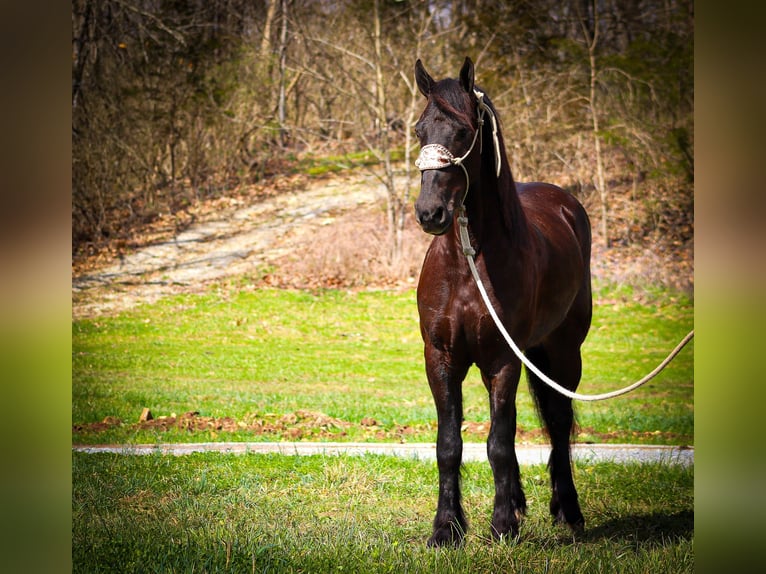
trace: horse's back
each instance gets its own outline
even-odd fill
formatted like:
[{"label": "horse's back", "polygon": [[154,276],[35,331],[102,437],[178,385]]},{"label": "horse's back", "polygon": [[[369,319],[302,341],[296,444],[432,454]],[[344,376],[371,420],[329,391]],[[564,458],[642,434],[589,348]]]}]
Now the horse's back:
[{"label": "horse's back", "polygon": [[590,262],[591,248],[591,230],[589,218],[583,206],[573,195],[553,184],[535,183],[516,183],[517,191],[529,225],[535,231],[530,235],[535,237],[538,253],[545,252],[545,256],[538,256],[537,260],[546,262],[540,270],[538,295],[541,301],[570,300],[561,311],[571,325],[576,325],[577,339],[581,342],[588,332],[592,313],[592,300]]},{"label": "horse's back", "polygon": [[541,231],[549,240],[556,241],[564,237],[564,232],[568,230],[575,236],[584,265],[590,270],[591,230],[590,221],[585,209],[574,195],[553,184],[538,182],[520,183],[516,181],[516,189],[528,222]]}]

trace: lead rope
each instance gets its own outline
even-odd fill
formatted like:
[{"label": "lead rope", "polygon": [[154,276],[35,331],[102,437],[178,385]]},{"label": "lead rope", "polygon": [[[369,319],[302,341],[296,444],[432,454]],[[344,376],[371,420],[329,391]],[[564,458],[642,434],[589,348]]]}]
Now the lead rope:
[{"label": "lead rope", "polygon": [[474,261],[475,251],[471,245],[468,233],[468,221],[464,204],[470,185],[469,174],[463,162],[471,153],[478,138],[481,153],[482,139],[481,134],[485,112],[489,115],[492,124],[494,155],[497,177],[500,176],[501,161],[496,118],[491,108],[483,100],[484,94],[478,90],[474,90],[477,100],[478,126],[470,147],[464,155],[457,158],[444,146],[437,144],[428,144],[422,147],[420,154],[415,164],[421,171],[432,169],[441,169],[453,165],[461,167],[466,177],[466,190],[457,210],[459,229],[459,234],[463,252],[467,259],[472,275],[484,302],[495,324],[511,349],[524,365],[549,386],[568,398],[584,401],[597,401],[613,398],[630,392],[643,385],[655,377],[666,367],[694,336],[694,330],[690,331],[662,362],[652,371],[642,379],[622,389],[606,393],[589,395],[577,393],[567,389],[551,379],[536,367],[521,351],[507,332],[494,309],[479,274]]},{"label": "lead rope", "polygon": [[484,302],[498,329],[510,347],[516,355],[524,364],[528,368],[546,384],[568,398],[584,401],[598,401],[613,398],[628,393],[645,384],[659,374],[675,357],[694,336],[694,330],[690,331],[683,339],[657,367],[642,379],[622,389],[606,393],[589,395],[570,391],[551,379],[533,364],[521,351],[510,336],[500,320],[493,307],[477,270],[474,259],[475,251],[471,246],[467,228],[468,222],[465,212],[465,208],[461,205],[458,211],[459,232],[463,251],[466,256],[472,274]]},{"label": "lead rope", "polygon": [[[609,399],[626,394],[643,385],[655,377],[666,367],[694,336],[694,330],[690,331],[683,339],[659,365],[642,379],[622,389],[600,394],[582,394],[570,391],[551,379],[533,364],[521,351],[507,332],[494,309],[482,282],[475,264],[475,251],[471,246],[467,228],[468,222],[464,205],[461,203],[458,212],[459,233],[463,251],[466,256],[472,274],[484,302],[498,329],[516,356],[536,375],[549,386],[568,398],[584,401],[596,401]],[[493,131],[493,143],[497,177],[499,177],[501,162],[497,131],[497,123],[495,115],[483,99],[484,94],[476,90],[475,94],[478,100],[479,114],[479,127],[477,131],[481,131],[484,113],[487,112],[491,120]],[[466,196],[469,182],[466,168]]]}]

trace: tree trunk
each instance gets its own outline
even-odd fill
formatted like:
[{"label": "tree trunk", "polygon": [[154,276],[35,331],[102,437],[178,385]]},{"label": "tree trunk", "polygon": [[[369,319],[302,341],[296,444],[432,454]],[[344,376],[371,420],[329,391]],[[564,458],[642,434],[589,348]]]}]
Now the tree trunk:
[{"label": "tree trunk", "polygon": [[388,239],[390,248],[389,255],[389,261],[392,266],[398,264],[401,257],[401,232],[397,231],[397,223],[399,219],[399,213],[402,209],[395,186],[386,113],[387,104],[382,65],[381,30],[379,0],[374,0],[373,7],[374,29],[375,72],[376,84],[376,120],[379,137],[379,149],[384,165],[384,175],[383,179],[387,192],[387,217]]},{"label": "tree trunk", "polygon": [[288,14],[289,0],[280,0],[281,10],[281,23],[279,53],[279,71],[280,75],[279,84],[278,109],[278,120],[280,128],[280,143],[283,148],[288,144],[288,134],[285,126],[286,120],[286,60],[288,33]]},{"label": "tree trunk", "polygon": [[592,35],[589,31],[583,14],[581,20],[585,39],[588,49],[590,75],[589,106],[592,122],[592,129],[596,159],[596,187],[599,194],[601,216],[600,227],[604,244],[607,249],[611,245],[608,233],[608,191],[605,183],[603,159],[602,155],[598,108],[597,103],[597,82],[598,70],[596,60],[596,49],[598,41],[599,30],[598,8],[594,0],[593,7],[593,22]]},{"label": "tree trunk", "polygon": [[271,38],[271,29],[276,12],[276,8],[280,0],[269,0],[266,18],[264,25],[262,40],[261,39],[260,55],[262,59],[266,59],[270,57],[272,51]]}]

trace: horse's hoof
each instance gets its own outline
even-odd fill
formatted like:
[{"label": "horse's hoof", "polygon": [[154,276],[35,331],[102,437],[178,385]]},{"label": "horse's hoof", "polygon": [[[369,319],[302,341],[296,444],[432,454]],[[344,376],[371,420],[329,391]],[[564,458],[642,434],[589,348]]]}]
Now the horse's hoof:
[{"label": "horse's hoof", "polygon": [[581,517],[579,521],[572,523],[567,523],[573,534],[583,534],[585,531],[585,523],[584,518]]},{"label": "horse's hoof", "polygon": [[493,540],[500,542],[517,541],[520,536],[520,531],[518,523],[514,524],[511,524],[507,526],[499,527],[493,524],[490,529],[490,533]]},{"label": "horse's hoof", "polygon": [[452,547],[457,547],[461,546],[464,540],[464,533],[460,531],[460,529],[453,525],[449,525],[434,530],[432,535],[427,542],[427,547],[431,548]]},{"label": "horse's hoof", "polygon": [[554,524],[560,524],[565,525],[570,528],[573,534],[579,534],[585,532],[585,520],[578,508],[571,519],[567,518],[562,510],[561,510],[553,516]]},{"label": "horse's hoof", "polygon": [[514,509],[510,514],[506,511],[496,510],[493,515],[490,530],[491,538],[497,541],[506,541],[518,539],[520,534],[519,528],[522,520],[526,512],[526,505],[524,501],[520,506]]},{"label": "horse's hoof", "polygon": [[575,532],[584,531],[585,521],[581,511],[577,503],[568,505],[565,512],[565,506],[560,503],[555,497],[551,502],[550,507],[550,511],[555,523],[567,525]]}]

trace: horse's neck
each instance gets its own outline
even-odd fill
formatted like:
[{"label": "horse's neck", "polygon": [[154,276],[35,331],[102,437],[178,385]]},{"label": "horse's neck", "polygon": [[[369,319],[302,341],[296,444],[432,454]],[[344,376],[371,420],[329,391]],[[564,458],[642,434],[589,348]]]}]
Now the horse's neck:
[{"label": "horse's neck", "polygon": [[515,188],[515,184],[503,149],[500,177],[496,176],[493,151],[485,146],[483,153],[481,178],[469,192],[466,202],[469,220],[469,226],[476,240],[480,243],[493,242],[503,237],[513,245],[521,247],[526,244],[527,232],[527,221]]}]

